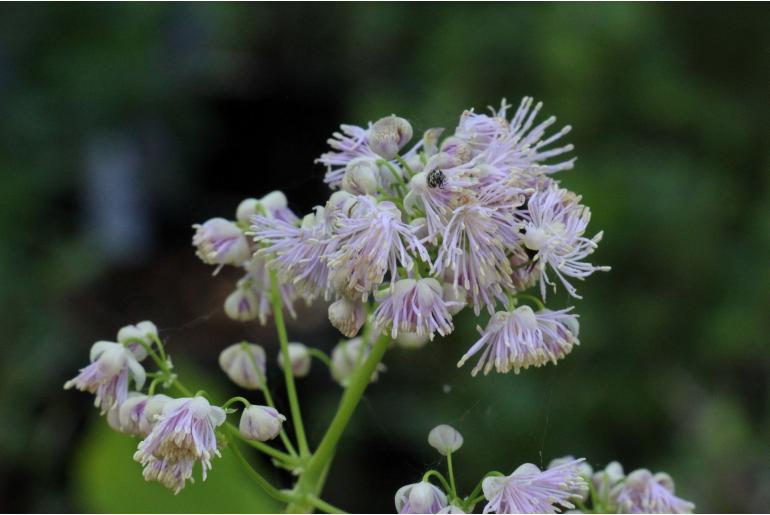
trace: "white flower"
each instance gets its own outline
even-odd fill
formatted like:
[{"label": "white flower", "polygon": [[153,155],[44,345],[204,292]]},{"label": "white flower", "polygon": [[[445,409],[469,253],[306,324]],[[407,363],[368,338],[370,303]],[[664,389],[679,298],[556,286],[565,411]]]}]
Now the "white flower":
[{"label": "white flower", "polygon": [[239,386],[246,389],[259,389],[264,388],[266,380],[265,371],[266,358],[264,349],[260,346],[255,344],[246,344],[238,343],[229,346],[222,351],[219,356],[219,364],[222,369],[233,382]]},{"label": "white flower", "polygon": [[264,442],[275,438],[281,432],[282,424],[287,418],[273,408],[267,406],[255,405],[250,405],[243,410],[239,425],[239,429],[241,436],[248,440],[256,440]]},{"label": "white flower", "polygon": [[445,456],[455,452],[463,445],[463,437],[456,429],[449,425],[443,424],[433,428],[428,435],[428,443],[433,447],[441,454]]}]

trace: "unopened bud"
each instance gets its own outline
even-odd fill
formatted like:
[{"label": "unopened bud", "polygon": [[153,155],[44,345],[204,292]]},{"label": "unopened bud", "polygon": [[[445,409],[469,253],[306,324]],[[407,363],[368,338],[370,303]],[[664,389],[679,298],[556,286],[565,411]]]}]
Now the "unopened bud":
[{"label": "unopened bud", "polygon": [[375,195],[378,189],[378,182],[379,168],[373,159],[365,157],[360,157],[352,160],[347,164],[345,173],[343,177],[341,185],[343,190],[358,195],[366,194]]},{"label": "unopened bud", "polygon": [[248,389],[259,389],[264,386],[265,376],[265,351],[261,346],[254,344],[248,344],[238,343],[228,347],[221,352],[219,358],[219,364],[221,368],[234,383],[243,388]]},{"label": "unopened bud", "polygon": [[441,454],[446,456],[458,450],[463,445],[463,437],[458,431],[451,426],[443,424],[432,429],[428,436],[428,443],[433,447]]},{"label": "unopened bud", "polygon": [[254,215],[261,214],[259,209],[260,203],[257,199],[251,198],[247,198],[238,205],[236,212],[236,220],[241,223],[247,224],[251,224],[251,219]]},{"label": "unopened bud", "polygon": [[418,349],[424,347],[429,341],[429,337],[427,334],[419,335],[415,333],[407,332],[399,332],[396,341],[399,347],[406,349]]},{"label": "unopened bud", "polygon": [[442,509],[447,507],[447,495],[434,485],[425,481],[421,482],[404,486],[398,490],[395,496],[396,509],[398,513],[440,513]]},{"label": "unopened bud", "polygon": [[158,336],[158,330],[154,323],[147,321],[142,321],[135,325],[128,325],[121,328],[118,332],[117,337],[117,341],[127,346],[133,353],[140,362],[147,356],[147,352],[144,346],[138,342],[142,342],[150,347]]},{"label": "unopened bud", "polygon": [[363,303],[359,301],[350,300],[346,298],[341,298],[329,305],[328,312],[330,323],[344,335],[349,338],[355,337],[358,332],[365,322],[366,312]]},{"label": "unopened bud", "polygon": [[[331,357],[332,364],[331,369],[331,373],[334,380],[346,388],[351,377],[357,370],[360,365],[365,361],[369,354],[369,349],[360,337],[339,343],[333,350]],[[373,372],[370,381],[375,382],[378,378],[379,373],[385,370],[384,365],[380,363]]]},{"label": "unopened bud", "polygon": [[[311,368],[312,359],[307,347],[301,343],[288,343],[288,348],[289,362],[290,360],[292,374],[296,377],[301,378],[307,376]],[[278,358],[278,364],[283,370],[283,353],[279,351]]]},{"label": "unopened bud", "polygon": [[394,115],[382,118],[373,124],[370,130],[368,141],[370,148],[377,154],[387,160],[393,159],[404,146],[411,139],[413,132],[410,123],[406,120]]},{"label": "unopened bud", "polygon": [[256,319],[259,315],[259,305],[258,300],[254,294],[248,289],[242,288],[238,288],[226,298],[224,305],[224,310],[227,316],[232,320],[244,322]]},{"label": "unopened bud", "polygon": [[236,224],[222,218],[215,218],[207,221],[203,225],[197,224],[193,226],[196,230],[193,239],[193,244],[197,249],[196,254],[204,263],[216,265],[240,265],[250,257],[251,253],[247,238]]},{"label": "unopened bud", "polygon": [[242,437],[248,440],[266,441],[271,440],[279,434],[286,417],[282,415],[276,410],[268,406],[254,405],[250,405],[243,410],[239,425],[239,430]]}]

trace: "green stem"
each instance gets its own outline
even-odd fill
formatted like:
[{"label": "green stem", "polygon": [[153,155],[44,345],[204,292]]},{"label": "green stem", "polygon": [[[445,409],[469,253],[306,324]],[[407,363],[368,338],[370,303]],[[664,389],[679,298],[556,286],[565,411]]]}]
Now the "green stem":
[{"label": "green stem", "polygon": [[534,303],[539,310],[545,309],[545,306],[541,299],[533,295],[522,293],[517,293],[514,297],[527,299]]},{"label": "green stem", "polygon": [[225,429],[233,436],[241,440],[248,445],[282,462],[289,464],[294,462],[295,458],[274,448],[269,446],[262,442],[258,441],[245,439],[240,433],[239,429],[232,424],[228,422],[225,425]]},{"label": "green stem", "polygon": [[251,404],[248,400],[242,397],[238,396],[231,398],[227,401],[220,407],[223,409],[225,409],[235,402],[240,402],[245,407],[249,407]]},{"label": "green stem", "polygon": [[291,361],[289,356],[288,345],[288,338],[283,316],[282,307],[282,301],[276,271],[270,270],[271,294],[271,299],[274,318],[280,344],[283,361],[285,365],[283,368],[292,418],[298,445],[302,456],[306,456],[310,454],[304,430],[299,403],[297,396],[293,373],[290,365]]},{"label": "green stem", "polygon": [[332,363],[330,357],[325,353],[319,349],[313,348],[308,348],[308,353],[313,357],[324,363],[327,367],[331,369]]},{"label": "green stem", "polygon": [[368,357],[352,378],[343,396],[337,411],[322,440],[297,484],[296,488],[300,493],[319,495],[322,484],[319,485],[321,476],[334,455],[336,446],[341,437],[363,394],[371,380],[372,375],[388,347],[390,341],[387,335],[381,335],[374,344]]},{"label": "green stem", "polygon": [[435,470],[430,470],[424,474],[422,480],[427,482],[432,477],[436,477],[441,483],[444,490],[449,491],[451,488],[449,484],[443,475],[439,472]]},{"label": "green stem", "polygon": [[306,497],[306,501],[313,506],[326,513],[333,514],[341,514],[348,513],[326,502],[314,495],[309,495]]},{"label": "green stem", "polygon": [[[247,342],[241,342],[241,347],[248,357],[261,385],[262,392],[269,407],[277,410],[271,394],[267,385],[266,380],[256,361],[255,357],[251,351]],[[292,455],[296,455],[296,451],[293,446],[284,429],[281,428],[279,435],[287,451]]]},{"label": "green stem", "polygon": [[451,491],[452,497],[456,497],[457,495],[456,485],[454,475],[452,461],[452,454],[450,451],[447,455],[447,465],[450,483],[451,487]]},{"label": "green stem", "polygon": [[232,450],[237,460],[250,478],[271,497],[281,502],[287,503],[291,502],[295,499],[288,494],[277,489],[256,471],[248,462],[238,448],[237,442],[232,437],[228,437],[229,446]]}]

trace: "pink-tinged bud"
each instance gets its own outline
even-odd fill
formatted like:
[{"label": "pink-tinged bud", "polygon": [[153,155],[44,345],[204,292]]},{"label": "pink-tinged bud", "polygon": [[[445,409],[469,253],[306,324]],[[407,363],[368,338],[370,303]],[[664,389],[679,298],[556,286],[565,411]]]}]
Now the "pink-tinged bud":
[{"label": "pink-tinged bud", "polygon": [[255,440],[264,442],[275,438],[280,432],[282,427],[282,423],[287,419],[276,410],[268,406],[252,405],[244,409],[240,420],[239,429],[241,436],[248,440]]},{"label": "pink-tinged bud", "polygon": [[246,344],[238,343],[228,347],[221,352],[219,358],[219,364],[221,368],[234,383],[243,388],[248,389],[259,389],[264,386],[265,378],[265,365],[266,359],[264,350],[261,346],[254,344]]},{"label": "pink-tinged bud", "polygon": [[363,302],[350,300],[346,298],[341,298],[329,306],[328,311],[328,316],[331,323],[337,329],[344,335],[349,338],[355,337],[365,322],[366,314]]},{"label": "pink-tinged bud", "polygon": [[[288,354],[292,373],[295,377],[300,378],[307,376],[311,370],[312,359],[307,347],[301,343],[288,343]],[[278,364],[283,370],[283,353],[279,351],[278,358]]]},{"label": "pink-tinged bud", "polygon": [[347,164],[345,173],[343,177],[341,185],[343,190],[356,195],[368,194],[372,195],[376,194],[379,186],[378,178],[379,172],[379,168],[374,159],[365,157],[354,159]]},{"label": "pink-tinged bud", "polygon": [[201,225],[197,224],[193,226],[196,230],[193,240],[193,245],[198,248],[196,254],[204,263],[221,266],[226,265],[234,265],[238,266],[250,258],[251,252],[247,239],[239,227],[233,222],[220,218],[213,218]]},{"label": "pink-tinged bud", "polygon": [[387,160],[393,159],[412,137],[413,132],[410,123],[406,120],[394,115],[382,118],[373,124],[370,130],[368,141],[370,148],[377,154]]},{"label": "pink-tinged bud", "polygon": [[443,424],[432,429],[428,436],[428,443],[433,447],[441,454],[445,456],[459,450],[463,443],[463,437],[458,431],[451,426]]},{"label": "pink-tinged bud", "polygon": [[224,310],[226,314],[230,319],[243,322],[254,320],[258,317],[260,312],[258,299],[250,290],[242,288],[238,288],[229,295],[225,301],[224,306]]}]

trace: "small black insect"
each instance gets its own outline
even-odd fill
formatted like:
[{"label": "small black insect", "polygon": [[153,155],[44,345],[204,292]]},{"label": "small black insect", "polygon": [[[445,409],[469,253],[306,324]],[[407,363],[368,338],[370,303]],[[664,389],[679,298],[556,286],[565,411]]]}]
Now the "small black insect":
[{"label": "small black insect", "polygon": [[446,182],[446,175],[441,169],[435,169],[428,173],[427,178],[427,185],[431,188],[443,188]]}]

